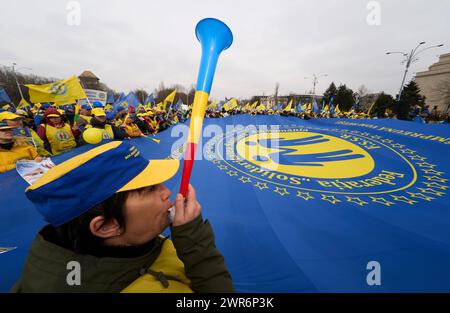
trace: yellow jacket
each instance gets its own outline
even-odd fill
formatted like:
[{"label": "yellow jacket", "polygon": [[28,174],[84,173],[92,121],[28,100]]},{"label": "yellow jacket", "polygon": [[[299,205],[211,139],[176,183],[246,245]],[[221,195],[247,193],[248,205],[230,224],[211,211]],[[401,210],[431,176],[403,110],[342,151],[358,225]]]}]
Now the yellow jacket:
[{"label": "yellow jacket", "polygon": [[131,124],[126,125],[125,130],[128,137],[138,137],[142,135],[142,133],[141,131],[135,123],[131,123]]},{"label": "yellow jacket", "polygon": [[34,160],[34,159],[39,156],[35,148],[29,145],[21,138],[17,138],[14,142],[14,144],[10,151],[8,150],[0,148],[0,173],[16,168],[16,161],[22,159]]}]

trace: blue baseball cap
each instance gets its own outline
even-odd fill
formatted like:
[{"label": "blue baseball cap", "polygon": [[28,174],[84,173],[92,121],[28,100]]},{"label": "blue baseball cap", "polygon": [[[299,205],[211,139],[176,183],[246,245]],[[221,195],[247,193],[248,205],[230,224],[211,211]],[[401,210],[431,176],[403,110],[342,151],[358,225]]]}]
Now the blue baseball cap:
[{"label": "blue baseball cap", "polygon": [[117,111],[125,110],[125,107],[120,105],[120,106],[117,107]]},{"label": "blue baseball cap", "polygon": [[92,106],[95,108],[103,108],[104,106],[102,102],[98,101],[93,101]]},{"label": "blue baseball cap", "polygon": [[99,146],[72,158],[52,168],[33,184],[24,191],[26,195],[46,221],[56,227],[68,222],[81,215],[110,197],[115,193],[137,189],[158,184],[168,180],[175,175],[179,167],[179,160],[149,160],[141,156],[139,150],[133,145],[127,142],[114,141]]},{"label": "blue baseball cap", "polygon": [[80,107],[83,109],[87,110],[91,110],[92,109],[90,105],[86,104],[84,104]]},{"label": "blue baseball cap", "polygon": [[115,119],[115,113],[113,112],[108,112],[106,113],[106,117],[108,120],[112,120],[111,121]]}]

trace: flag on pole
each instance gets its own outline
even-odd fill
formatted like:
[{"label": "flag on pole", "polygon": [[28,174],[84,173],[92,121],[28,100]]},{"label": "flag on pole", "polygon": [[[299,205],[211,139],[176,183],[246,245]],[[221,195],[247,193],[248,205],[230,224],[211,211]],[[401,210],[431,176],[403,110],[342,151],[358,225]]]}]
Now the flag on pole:
[{"label": "flag on pole", "polygon": [[12,103],[11,99],[9,97],[4,88],[0,88],[0,101],[6,102],[8,103]]},{"label": "flag on pole", "polygon": [[17,109],[24,109],[28,107],[31,107],[31,104],[26,101],[26,100],[22,98],[20,101],[18,106]]},{"label": "flag on pole", "polygon": [[41,102],[53,102],[57,105],[61,105],[69,103],[75,103],[79,99],[83,99],[87,98],[85,93],[76,76],[71,76],[69,78],[52,83],[40,85],[26,84],[25,86],[29,88],[30,101],[34,103]]},{"label": "flag on pole", "polygon": [[312,104],[312,111],[315,113],[319,113],[320,111],[315,97],[313,97]]},{"label": "flag on pole", "polygon": [[292,98],[291,100],[288,104],[283,111],[286,112],[290,112],[292,107],[293,102]]},{"label": "flag on pole", "polygon": [[108,92],[107,94],[107,98],[106,103],[109,104],[113,104],[115,102],[114,99],[114,94],[112,92]]},{"label": "flag on pole", "polygon": [[176,89],[174,90],[165,98],[163,102],[164,108],[165,109],[167,109],[167,105],[168,103],[172,104],[175,98],[176,94]]},{"label": "flag on pole", "polygon": [[234,98],[232,98],[232,99],[228,101],[228,102],[224,104],[223,108],[227,111],[229,111],[234,109],[239,106],[238,105],[237,100]]},{"label": "flag on pole", "polygon": [[135,92],[129,92],[125,99],[119,104],[125,107],[127,109],[131,106],[135,108],[139,107],[139,105],[142,105],[137,97],[134,93]]}]

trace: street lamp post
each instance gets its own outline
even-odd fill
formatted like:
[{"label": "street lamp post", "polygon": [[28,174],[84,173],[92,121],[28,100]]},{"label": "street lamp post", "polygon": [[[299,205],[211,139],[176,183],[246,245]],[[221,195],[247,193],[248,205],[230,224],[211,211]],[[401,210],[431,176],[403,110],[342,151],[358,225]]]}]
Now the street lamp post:
[{"label": "street lamp post", "polygon": [[418,48],[426,43],[427,42],[420,42],[409,54],[404,52],[389,52],[385,53],[388,55],[393,54],[401,54],[405,57],[406,57],[405,61],[406,63],[405,70],[400,88],[397,100],[399,101],[401,97],[404,86],[405,80],[410,66],[413,62],[418,60],[417,56],[424,51],[432,48],[441,47],[443,46],[443,44],[431,46],[418,51]]},{"label": "street lamp post", "polygon": [[317,76],[316,74],[313,74],[313,77],[305,77],[305,79],[311,79],[313,82],[313,95],[315,95],[316,86],[318,82],[318,79],[323,77],[327,77],[329,75],[325,74]]},{"label": "street lamp post", "polygon": [[[15,66],[18,64],[14,62],[12,64],[12,69],[16,83],[18,89],[22,100],[23,98],[24,100],[24,97],[19,84],[17,76]],[[24,67],[20,69],[26,69],[31,70],[33,69],[29,68]]]}]

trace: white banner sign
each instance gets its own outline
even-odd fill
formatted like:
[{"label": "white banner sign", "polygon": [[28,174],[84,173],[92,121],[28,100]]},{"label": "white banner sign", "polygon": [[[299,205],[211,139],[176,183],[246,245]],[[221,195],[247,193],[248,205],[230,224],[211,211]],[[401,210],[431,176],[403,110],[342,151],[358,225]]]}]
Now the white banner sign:
[{"label": "white banner sign", "polygon": [[[88,89],[84,89],[85,92],[91,104],[94,102],[92,101],[100,101],[104,105],[106,104],[107,96],[107,92],[96,90]],[[79,105],[88,104],[88,101],[85,99],[80,99],[82,100],[78,100]]]}]

